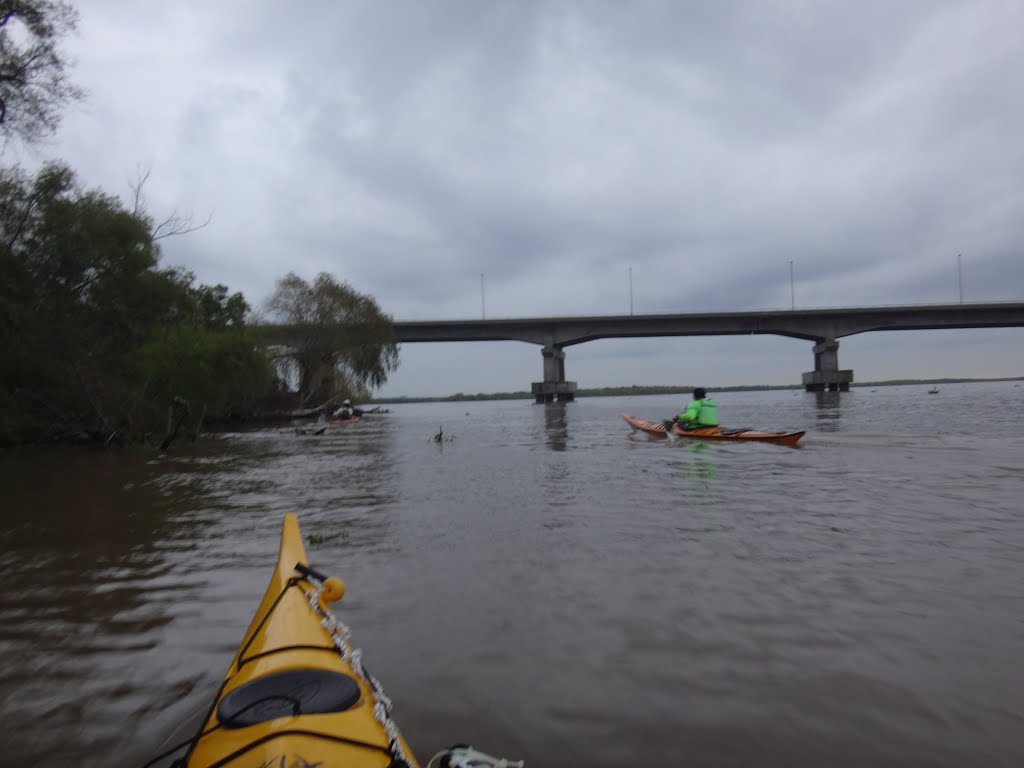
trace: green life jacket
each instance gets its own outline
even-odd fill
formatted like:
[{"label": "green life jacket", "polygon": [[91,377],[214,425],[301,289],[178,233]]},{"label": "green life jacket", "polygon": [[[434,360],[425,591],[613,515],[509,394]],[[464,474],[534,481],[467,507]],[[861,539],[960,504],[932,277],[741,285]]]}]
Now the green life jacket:
[{"label": "green life jacket", "polygon": [[711,398],[706,398],[700,401],[700,407],[697,420],[701,426],[718,426],[717,404]]},{"label": "green life jacket", "polygon": [[679,415],[678,419],[685,427],[706,426],[718,426],[717,404],[710,398],[703,398],[705,399],[692,401],[687,407],[686,411]]}]

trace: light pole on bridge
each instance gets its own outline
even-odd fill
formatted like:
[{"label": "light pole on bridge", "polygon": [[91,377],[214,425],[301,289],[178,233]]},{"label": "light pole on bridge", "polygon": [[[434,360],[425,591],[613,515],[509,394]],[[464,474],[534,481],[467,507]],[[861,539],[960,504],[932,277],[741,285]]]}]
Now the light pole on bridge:
[{"label": "light pole on bridge", "polygon": [[963,304],[962,276],[962,254],[958,254],[957,259],[958,283],[959,303]]}]

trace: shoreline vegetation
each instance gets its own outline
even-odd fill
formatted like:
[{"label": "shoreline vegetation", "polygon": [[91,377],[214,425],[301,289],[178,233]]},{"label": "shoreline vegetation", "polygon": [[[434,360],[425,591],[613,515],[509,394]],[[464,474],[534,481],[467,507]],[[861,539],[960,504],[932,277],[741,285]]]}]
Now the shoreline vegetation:
[{"label": "shoreline vegetation", "polygon": [[[535,395],[526,391],[467,394],[461,392],[446,396],[433,396],[417,397],[403,396],[370,398],[367,403],[375,405],[439,402],[462,402],[498,400],[533,399]],[[661,395],[690,394],[696,386],[653,386],[632,385],[628,386],[577,389],[576,398],[591,397]],[[960,378],[898,379],[853,383],[850,388],[858,388],[916,385],[930,385],[987,382],[1024,381],[1024,376],[1014,377],[976,378]],[[801,384],[787,385],[744,385],[713,387],[705,387],[710,393],[782,390],[804,390]]]},{"label": "shoreline vegetation", "polygon": [[[222,284],[204,285],[191,270],[162,263],[165,240],[186,235],[213,224],[212,214],[195,222],[190,215],[150,213],[145,199],[151,170],[141,165],[128,195],[114,195],[88,185],[67,162],[43,158],[27,167],[3,156],[8,146],[34,147],[57,133],[63,108],[85,96],[69,79],[70,61],[61,46],[77,29],[78,15],[68,0],[25,0],[6,4],[0,15],[0,450],[15,446],[63,443],[92,446],[157,445],[163,452],[178,438],[193,440],[209,426],[301,416],[348,399],[366,400],[399,365],[392,323],[373,297],[359,293],[344,280],[322,272],[310,282],[291,272],[280,279],[259,313],[244,296]],[[266,322],[289,328],[285,344],[267,335]]]}]

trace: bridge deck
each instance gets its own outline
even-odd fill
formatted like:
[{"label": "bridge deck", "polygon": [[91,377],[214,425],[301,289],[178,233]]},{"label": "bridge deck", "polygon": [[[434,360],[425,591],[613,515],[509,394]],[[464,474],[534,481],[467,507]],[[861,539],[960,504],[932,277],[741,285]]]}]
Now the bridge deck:
[{"label": "bridge deck", "polygon": [[1001,327],[1024,327],[1024,303],[981,303],[970,304],[782,310],[709,313],[485,319],[396,321],[394,326],[398,342],[484,341],[515,340],[555,347],[564,347],[602,338],[671,336],[772,334],[817,341],[875,331]]}]

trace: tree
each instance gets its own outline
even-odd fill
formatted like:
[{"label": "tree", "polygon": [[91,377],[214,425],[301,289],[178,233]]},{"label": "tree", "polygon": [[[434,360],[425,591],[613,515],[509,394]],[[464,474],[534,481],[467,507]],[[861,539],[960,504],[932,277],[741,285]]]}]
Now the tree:
[{"label": "tree", "polygon": [[4,138],[17,137],[28,143],[33,143],[53,134],[59,124],[61,107],[82,97],[82,91],[68,81],[67,72],[69,61],[58,47],[62,38],[77,28],[77,14],[70,5],[62,0],[0,0],[0,133]]},{"label": "tree", "polygon": [[249,406],[272,388],[273,374],[271,364],[248,330],[239,327],[223,330],[215,330],[192,323],[184,323],[159,330],[130,356],[137,385],[133,392],[143,424],[150,429],[158,425],[166,407],[173,402],[188,403],[197,416],[206,412],[218,416],[228,416],[235,408]]},{"label": "tree", "polygon": [[170,286],[153,271],[157,258],[145,223],[126,213],[117,201],[98,192],[79,189],[73,173],[66,166],[46,165],[33,180],[19,170],[0,171],[0,303],[5,309],[0,321],[0,340],[3,344],[4,388],[9,390],[7,417],[15,434],[42,424],[87,430],[112,427],[114,412],[124,395],[119,357],[162,321]]},{"label": "tree", "polygon": [[0,444],[73,434],[136,435],[162,428],[168,402],[176,398],[190,401],[198,412],[205,406],[216,416],[269,390],[272,382],[270,363],[244,322],[249,307],[240,293],[230,294],[225,286],[195,285],[195,275],[182,269],[161,269],[154,221],[100,191],[82,189],[68,167],[49,164],[32,179],[19,169],[0,170]]},{"label": "tree", "polygon": [[338,281],[327,273],[320,273],[311,284],[292,272],[277,282],[276,289],[267,302],[267,308],[273,318],[287,327],[291,340],[286,356],[297,367],[300,403],[304,406],[314,399],[326,400],[338,395],[365,396],[365,387],[379,387],[398,366],[399,347],[395,341],[392,318],[382,312],[374,299],[359,293],[346,283]]}]

